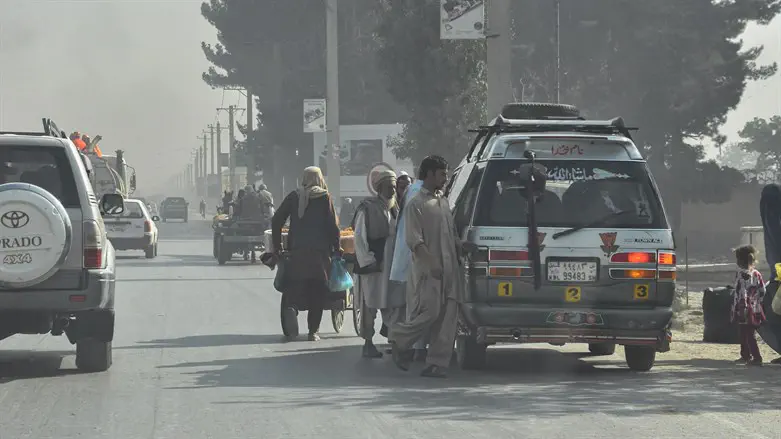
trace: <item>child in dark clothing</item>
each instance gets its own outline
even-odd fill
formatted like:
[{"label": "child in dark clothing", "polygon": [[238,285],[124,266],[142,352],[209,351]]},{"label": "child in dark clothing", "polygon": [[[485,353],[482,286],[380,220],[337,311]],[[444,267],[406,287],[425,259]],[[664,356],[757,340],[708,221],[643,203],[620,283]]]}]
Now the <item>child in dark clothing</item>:
[{"label": "child in dark clothing", "polygon": [[762,303],[765,293],[765,286],[761,273],[754,268],[757,261],[757,251],[752,245],[740,246],[735,251],[736,262],[739,268],[736,276],[731,313],[731,320],[739,324],[741,347],[741,358],[736,362],[744,364],[761,366],[763,362],[755,336],[756,331],[766,318],[762,307]]}]

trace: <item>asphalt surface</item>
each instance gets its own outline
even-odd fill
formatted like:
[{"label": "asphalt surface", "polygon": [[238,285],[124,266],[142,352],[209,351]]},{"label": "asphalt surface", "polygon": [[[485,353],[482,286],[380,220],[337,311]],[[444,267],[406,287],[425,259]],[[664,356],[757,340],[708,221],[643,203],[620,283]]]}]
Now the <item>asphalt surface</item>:
[{"label": "asphalt surface", "polygon": [[63,336],[16,336],[0,342],[0,439],[36,438],[140,439],[255,438],[492,438],[781,438],[781,418],[777,409],[781,368],[744,369],[724,361],[658,356],[657,366],[648,374],[629,372],[620,357],[586,357],[582,345],[562,350],[546,345],[491,349],[488,370],[480,372],[453,371],[447,380],[421,378],[416,369],[404,374],[389,361],[360,359],[360,340],[353,334],[349,311],[343,333],[335,335],[326,312],[320,342],[282,340],[279,319],[279,295],[272,287],[272,271],[238,261],[221,267],[212,259],[209,223],[197,220],[186,224],[161,224],[160,257],[144,260],[139,252],[120,252],[114,365],[107,373],[83,374],[75,370],[74,349]]}]

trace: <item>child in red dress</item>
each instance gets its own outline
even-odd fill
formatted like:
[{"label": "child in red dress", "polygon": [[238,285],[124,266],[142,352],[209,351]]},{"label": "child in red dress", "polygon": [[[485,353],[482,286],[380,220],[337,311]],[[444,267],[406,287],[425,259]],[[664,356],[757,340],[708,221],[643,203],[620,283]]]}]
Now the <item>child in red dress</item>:
[{"label": "child in red dress", "polygon": [[756,331],[766,318],[762,307],[762,303],[765,293],[765,287],[763,279],[759,271],[754,268],[757,261],[757,251],[752,245],[740,246],[735,251],[736,262],[739,268],[736,276],[731,313],[731,320],[739,324],[741,347],[741,358],[737,361],[738,363],[761,366],[763,362],[755,336]]}]

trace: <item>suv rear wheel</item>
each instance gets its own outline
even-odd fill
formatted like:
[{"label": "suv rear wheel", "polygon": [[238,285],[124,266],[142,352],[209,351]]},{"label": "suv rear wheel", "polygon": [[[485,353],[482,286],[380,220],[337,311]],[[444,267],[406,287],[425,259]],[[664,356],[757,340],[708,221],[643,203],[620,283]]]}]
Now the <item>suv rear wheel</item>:
[{"label": "suv rear wheel", "polygon": [[597,355],[612,355],[615,353],[616,345],[615,343],[589,343],[589,350],[592,354]]},{"label": "suv rear wheel", "polygon": [[100,372],[108,370],[112,364],[112,342],[106,342],[97,340],[92,338],[88,338],[77,342],[76,357],[76,364],[77,368],[85,372]]},{"label": "suv rear wheel", "polygon": [[640,371],[649,371],[653,366],[655,361],[656,351],[655,347],[643,346],[625,346],[625,357],[627,364],[631,370]]},{"label": "suv rear wheel", "polygon": [[485,367],[487,355],[487,345],[485,344],[478,343],[474,336],[459,335],[456,340],[456,353],[459,366],[465,370],[479,370]]}]

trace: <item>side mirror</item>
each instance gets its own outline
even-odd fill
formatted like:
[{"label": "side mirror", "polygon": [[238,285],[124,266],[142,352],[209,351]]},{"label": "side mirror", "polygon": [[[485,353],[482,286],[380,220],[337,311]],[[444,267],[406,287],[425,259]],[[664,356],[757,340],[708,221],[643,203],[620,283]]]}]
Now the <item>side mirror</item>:
[{"label": "side mirror", "polygon": [[124,201],[123,197],[119,194],[105,194],[101,200],[101,210],[105,213],[111,215],[115,215],[120,214],[124,212]]},{"label": "side mirror", "polygon": [[156,216],[152,216],[152,220],[155,222],[156,222],[160,221],[160,217],[155,215]]}]

